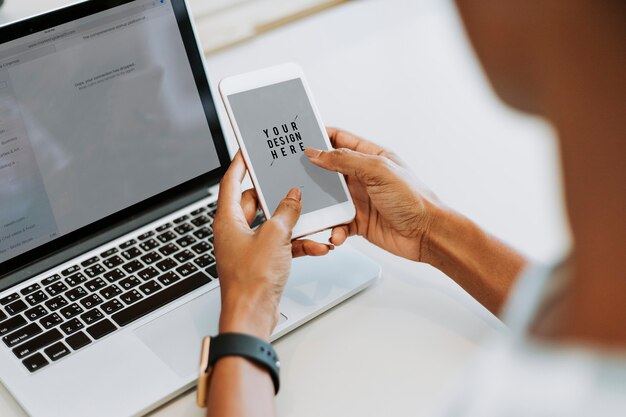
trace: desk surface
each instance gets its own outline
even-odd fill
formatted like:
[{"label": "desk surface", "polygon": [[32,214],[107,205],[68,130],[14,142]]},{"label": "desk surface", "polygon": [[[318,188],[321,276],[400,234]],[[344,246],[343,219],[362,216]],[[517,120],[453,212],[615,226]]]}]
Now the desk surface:
[{"label": "desk surface", "polygon": [[[268,34],[208,59],[209,73],[214,87],[224,76],[286,61],[298,62],[304,68],[325,121],[363,135],[397,151],[440,198],[525,253],[540,261],[551,261],[567,250],[569,239],[562,208],[555,141],[552,130],[542,121],[517,114],[503,107],[493,95],[467,45],[466,39],[451,2],[438,0],[368,0],[348,4]],[[411,263],[388,254],[357,238],[351,244],[381,264],[384,272],[383,279],[374,286],[276,342],[283,366],[283,384],[277,402],[280,415],[315,416],[423,415],[461,373],[489,331],[502,331],[502,324],[445,275],[425,265]],[[18,0],[8,0],[8,8],[0,13],[0,20],[17,17],[69,2],[65,0],[42,0],[34,5]],[[202,416],[192,400],[195,393],[189,392],[152,413],[156,416]],[[0,387],[0,416],[23,416],[23,412],[4,388]],[[233,136],[228,134],[229,144],[233,148]]]}]

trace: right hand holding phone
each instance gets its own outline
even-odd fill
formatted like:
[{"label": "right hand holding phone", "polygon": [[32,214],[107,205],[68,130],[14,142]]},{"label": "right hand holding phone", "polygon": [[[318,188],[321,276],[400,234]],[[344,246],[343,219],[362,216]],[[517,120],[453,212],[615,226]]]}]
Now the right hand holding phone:
[{"label": "right hand holding phone", "polygon": [[311,162],[323,168],[344,174],[356,208],[356,217],[350,224],[334,227],[330,242],[335,245],[341,245],[350,235],[363,235],[370,242],[392,253],[410,260],[422,261],[428,245],[429,231],[437,217],[436,212],[441,209],[441,204],[433,193],[423,185],[396,155],[373,143],[346,132],[331,128],[327,129],[334,150],[328,151],[307,148],[305,152]]}]

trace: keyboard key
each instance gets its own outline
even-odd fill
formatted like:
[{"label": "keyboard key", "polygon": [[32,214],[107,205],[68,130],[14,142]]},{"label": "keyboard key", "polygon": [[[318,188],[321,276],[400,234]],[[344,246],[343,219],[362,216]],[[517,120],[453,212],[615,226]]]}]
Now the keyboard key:
[{"label": "keyboard key", "polygon": [[0,335],[6,334],[27,324],[27,321],[20,315],[13,317],[0,323]]},{"label": "keyboard key", "polygon": [[188,235],[176,240],[176,243],[183,248],[191,245],[197,242],[197,240],[193,237],[189,235]]},{"label": "keyboard key", "polygon": [[192,220],[191,219],[191,223],[195,225],[197,227],[199,227],[210,222],[211,222],[211,218],[207,216],[203,215],[201,215]]},{"label": "keyboard key", "polygon": [[82,322],[76,318],[75,318],[63,323],[60,327],[61,329],[65,334],[70,335],[82,329],[84,326]]},{"label": "keyboard key", "polygon": [[120,256],[116,255],[104,260],[103,263],[108,269],[112,269],[124,263],[124,261]]},{"label": "keyboard key", "polygon": [[27,304],[22,301],[23,300],[18,300],[10,304],[5,307],[6,312],[10,315],[15,315],[22,311],[26,310],[28,308]]},{"label": "keyboard key", "polygon": [[146,283],[140,286],[139,288],[145,295],[149,295],[157,291],[161,288],[163,288],[157,282],[153,280]]},{"label": "keyboard key", "polygon": [[48,312],[43,306],[39,305],[35,307],[34,307],[29,310],[27,310],[24,314],[29,320],[33,321],[39,318],[45,316]]},{"label": "keyboard key", "polygon": [[1,310],[0,311],[0,321],[1,321],[5,320],[8,316]]},{"label": "keyboard key", "polygon": [[202,241],[197,244],[191,247],[191,248],[194,252],[198,254],[202,254],[210,250],[211,246],[205,241]]},{"label": "keyboard key", "polygon": [[159,277],[158,278],[158,279],[162,284],[166,286],[170,285],[175,282],[180,280],[180,277],[171,271],[166,273]]},{"label": "keyboard key", "polygon": [[74,287],[84,282],[89,278],[82,273],[80,272],[66,278],[65,280],[69,286]]},{"label": "keyboard key", "polygon": [[57,281],[61,278],[61,276],[57,274],[55,274],[42,280],[42,285],[46,286],[47,285],[51,284]]},{"label": "keyboard key", "polygon": [[150,239],[141,243],[139,246],[141,249],[147,252],[151,251],[151,250],[160,246],[160,243],[158,242],[154,239]]},{"label": "keyboard key", "polygon": [[196,255],[188,250],[186,249],[174,255],[174,258],[180,263],[184,263],[191,259],[193,259]]},{"label": "keyboard key", "polygon": [[212,236],[209,236],[207,240],[213,245],[214,243],[214,235],[210,235]]},{"label": "keyboard key", "polygon": [[56,282],[51,285],[45,288],[46,292],[51,296],[55,296],[65,291],[68,287],[62,282]]},{"label": "keyboard key", "polygon": [[156,232],[159,233],[163,232],[164,231],[170,227],[171,227],[171,225],[170,223],[166,223],[156,228]]},{"label": "keyboard key", "polygon": [[173,229],[180,235],[183,235],[195,229],[188,223],[185,223]]},{"label": "keyboard key", "polygon": [[206,238],[212,234],[212,233],[209,228],[204,227],[194,232],[193,231],[193,235],[197,237],[197,238],[201,240]]},{"label": "keyboard key", "polygon": [[9,347],[15,346],[25,341],[42,332],[41,327],[35,323],[32,323],[12,333],[7,335],[2,338],[3,342]]},{"label": "keyboard key", "polygon": [[173,268],[177,265],[176,261],[173,260],[168,258],[161,261],[156,264],[156,267],[163,272]]},{"label": "keyboard key", "polygon": [[174,224],[179,224],[189,219],[189,216],[185,215],[182,216],[178,218],[173,221]]},{"label": "keyboard key", "polygon": [[115,299],[103,304],[101,307],[104,312],[108,314],[112,314],[121,309],[124,307],[122,303],[116,299]]},{"label": "keyboard key", "polygon": [[67,300],[60,295],[59,295],[45,302],[45,305],[49,310],[53,311],[63,307],[68,304]]},{"label": "keyboard key", "polygon": [[63,320],[60,315],[56,314],[58,313],[53,313],[41,319],[39,322],[44,328],[49,329],[61,323]]},{"label": "keyboard key", "polygon": [[106,286],[107,286],[107,282],[101,278],[97,278],[95,279],[90,281],[85,284],[85,286],[90,292],[94,292]]},{"label": "keyboard key", "polygon": [[80,286],[67,291],[65,294],[70,301],[75,301],[88,295],[87,291],[82,287]]},{"label": "keyboard key", "polygon": [[81,266],[86,267],[88,267],[99,261],[99,258],[96,256],[94,256],[82,262],[81,261]]},{"label": "keyboard key", "polygon": [[35,284],[30,285],[27,287],[24,288],[19,292],[23,295],[27,295],[41,288],[39,284],[35,283]]},{"label": "keyboard key", "polygon": [[13,293],[1,299],[0,300],[0,304],[2,305],[6,305],[13,301],[17,300],[19,299],[19,295],[17,293]]},{"label": "keyboard key", "polygon": [[260,210],[259,210],[256,217],[255,218],[250,225],[251,228],[254,229],[261,225],[262,224],[266,221],[266,219],[262,211]]},{"label": "keyboard key", "polygon": [[70,352],[69,348],[62,343],[63,342],[58,342],[44,350],[45,354],[53,361],[60,359],[65,356],[67,356]]},{"label": "keyboard key", "polygon": [[140,280],[133,276],[120,280],[119,285],[125,290],[127,290],[141,284]]},{"label": "keyboard key", "polygon": [[132,239],[131,239],[119,245],[120,248],[124,250],[137,243],[136,240]]},{"label": "keyboard key", "polygon": [[91,343],[91,339],[81,331],[72,335],[65,339],[65,341],[73,350],[77,350]]},{"label": "keyboard key", "polygon": [[138,276],[145,281],[155,277],[155,276],[159,275],[160,272],[155,269],[153,266],[146,268],[139,272],[138,271]]},{"label": "keyboard key", "polygon": [[109,334],[117,329],[115,325],[109,320],[105,319],[87,328],[87,332],[95,339],[99,339]]},{"label": "keyboard key", "polygon": [[154,233],[153,231],[149,231],[139,236],[138,237],[139,240],[142,241],[143,241],[154,235]]},{"label": "keyboard key", "polygon": [[77,265],[73,265],[66,269],[61,272],[62,275],[66,277],[75,273],[79,271],[80,267]]},{"label": "keyboard key", "polygon": [[142,263],[137,260],[133,260],[127,263],[128,264],[123,265],[123,269],[127,272],[129,273],[133,273],[143,268],[144,266]]},{"label": "keyboard key", "polygon": [[209,254],[205,254],[198,258],[199,259],[194,260],[194,263],[200,267],[203,268],[215,262],[215,260],[213,256]]},{"label": "keyboard key", "polygon": [[26,301],[32,306],[33,306],[40,303],[45,300],[49,298],[48,297],[43,291],[39,290],[27,296],[26,297]]},{"label": "keyboard key", "polygon": [[105,272],[106,271],[104,267],[100,264],[96,264],[88,268],[84,269],[84,273],[91,278],[95,277]]},{"label": "keyboard key", "polygon": [[130,260],[135,258],[140,255],[141,255],[142,252],[136,247],[132,247],[122,252],[121,254],[126,260]]},{"label": "keyboard key", "polygon": [[87,310],[92,308],[102,303],[103,299],[98,295],[96,294],[92,294],[80,300],[80,304]]},{"label": "keyboard key", "polygon": [[160,248],[159,251],[160,252],[165,256],[168,256],[180,250],[180,248],[175,245],[171,243]]},{"label": "keyboard key", "polygon": [[178,236],[170,230],[167,231],[157,236],[157,238],[160,242],[165,243],[166,243],[176,238]]},{"label": "keyboard key", "polygon": [[52,329],[29,340],[13,349],[13,353],[20,359],[25,357],[53,343],[58,341],[64,337],[58,329]]},{"label": "keyboard key", "polygon": [[116,285],[111,285],[101,290],[100,293],[104,298],[108,300],[121,293],[123,291]]},{"label": "keyboard key", "polygon": [[217,206],[217,202],[212,202],[214,203],[210,203],[207,207],[211,210],[216,210]]},{"label": "keyboard key", "polygon": [[148,265],[161,260],[162,256],[158,253],[159,252],[153,251],[141,257],[141,261]]},{"label": "keyboard key", "polygon": [[124,294],[120,297],[121,300],[128,305],[132,304],[144,297],[138,292],[139,291],[133,289]]},{"label": "keyboard key", "polygon": [[78,304],[74,303],[71,304],[63,308],[59,311],[60,315],[66,319],[70,319],[83,312],[84,310]]},{"label": "keyboard key", "polygon": [[190,214],[195,217],[196,216],[197,216],[207,210],[203,207],[201,207],[191,212]]},{"label": "keyboard key", "polygon": [[96,322],[104,317],[103,313],[97,308],[95,308],[81,315],[81,319],[88,325],[89,325]]},{"label": "keyboard key", "polygon": [[125,274],[121,269],[117,268],[113,270],[103,275],[103,276],[106,280],[110,282],[114,282],[125,276]]},{"label": "keyboard key", "polygon": [[107,258],[113,255],[118,252],[118,249],[114,247],[100,254],[101,257],[103,258]]},{"label": "keyboard key", "polygon": [[120,326],[124,326],[144,316],[197,289],[210,282],[211,280],[206,274],[199,272],[161,291],[155,293],[149,297],[125,309],[114,314],[111,318]]},{"label": "keyboard key", "polygon": [[214,264],[204,270],[213,278],[218,279],[217,267],[216,264]]},{"label": "keyboard key", "polygon": [[49,363],[41,353],[38,353],[22,361],[23,365],[32,373],[48,365]]},{"label": "keyboard key", "polygon": [[185,277],[197,271],[198,270],[196,266],[190,263],[187,263],[177,268],[176,267],[176,271],[182,276]]}]

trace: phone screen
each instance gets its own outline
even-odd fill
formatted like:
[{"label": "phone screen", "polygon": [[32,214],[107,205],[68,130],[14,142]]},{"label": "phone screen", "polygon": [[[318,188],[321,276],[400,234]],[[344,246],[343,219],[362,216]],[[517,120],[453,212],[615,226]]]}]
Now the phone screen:
[{"label": "phone screen", "polygon": [[302,192],[302,214],[308,213],[348,201],[338,174],[318,167],[309,162],[304,152],[305,147],[328,149],[301,79],[299,78],[230,95],[228,99],[235,119],[269,210],[272,214],[280,202],[291,188],[298,187]]}]

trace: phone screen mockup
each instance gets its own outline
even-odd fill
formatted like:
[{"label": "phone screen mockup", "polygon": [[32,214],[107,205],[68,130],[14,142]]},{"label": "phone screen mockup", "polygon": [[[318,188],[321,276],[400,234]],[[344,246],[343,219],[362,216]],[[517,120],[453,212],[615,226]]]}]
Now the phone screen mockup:
[{"label": "phone screen mockup", "polygon": [[304,153],[305,147],[327,150],[328,148],[303,84],[300,78],[290,80],[234,94],[228,96],[228,100],[257,179],[269,211],[273,213],[280,202],[291,188],[298,187],[302,192],[302,215],[348,201],[348,197],[343,187],[338,174],[318,167],[310,162]]}]

